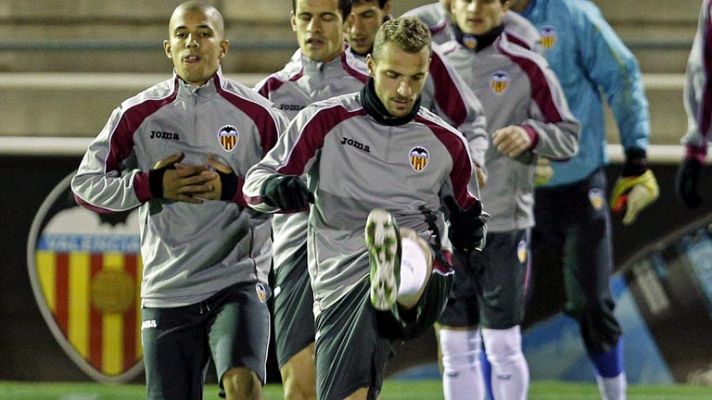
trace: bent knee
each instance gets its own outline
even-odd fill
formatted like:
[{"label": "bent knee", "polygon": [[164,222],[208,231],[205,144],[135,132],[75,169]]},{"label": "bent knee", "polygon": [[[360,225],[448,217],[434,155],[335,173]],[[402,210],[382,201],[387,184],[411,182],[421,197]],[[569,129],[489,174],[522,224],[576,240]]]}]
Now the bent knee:
[{"label": "bent knee", "polygon": [[223,375],[222,380],[223,389],[225,390],[226,398],[228,400],[246,399],[255,400],[261,399],[262,386],[262,382],[255,372],[247,368],[242,367],[240,368],[233,368],[229,370]]},{"label": "bent knee", "polygon": [[316,385],[315,374],[314,351],[314,343],[296,354],[285,363],[280,370],[282,376],[285,400],[312,400],[316,398]]}]

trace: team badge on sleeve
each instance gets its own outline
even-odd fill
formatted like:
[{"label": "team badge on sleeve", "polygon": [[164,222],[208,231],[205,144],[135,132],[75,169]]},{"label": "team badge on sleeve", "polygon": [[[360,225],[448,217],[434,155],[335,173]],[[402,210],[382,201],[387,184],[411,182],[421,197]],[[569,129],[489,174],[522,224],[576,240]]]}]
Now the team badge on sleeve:
[{"label": "team badge on sleeve", "polygon": [[552,48],[555,44],[557,40],[557,34],[554,27],[549,25],[547,25],[542,27],[540,31],[541,37],[541,42],[544,49],[548,49]]},{"label": "team badge on sleeve", "polygon": [[507,89],[509,81],[509,75],[504,71],[496,71],[491,75],[490,80],[490,86],[492,91],[496,94],[501,94]]},{"label": "team badge on sleeve", "polygon": [[226,125],[221,128],[218,133],[218,139],[221,146],[227,151],[232,151],[236,147],[239,137],[239,133],[236,128],[230,125]]},{"label": "team badge on sleeve", "polygon": [[595,210],[599,210],[603,207],[605,200],[604,202],[604,197],[603,192],[599,189],[595,188],[590,190],[588,194],[589,200],[591,204]]},{"label": "team badge on sleeve", "polygon": [[411,150],[409,155],[410,163],[413,169],[418,172],[422,171],[427,166],[430,156],[428,150],[421,146],[417,146],[412,149]]}]

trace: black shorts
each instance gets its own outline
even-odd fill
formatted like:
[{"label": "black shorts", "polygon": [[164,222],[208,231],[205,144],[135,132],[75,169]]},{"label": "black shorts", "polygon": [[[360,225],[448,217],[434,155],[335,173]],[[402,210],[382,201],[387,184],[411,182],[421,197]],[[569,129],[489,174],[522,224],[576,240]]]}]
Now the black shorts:
[{"label": "black shorts", "polygon": [[204,378],[209,359],[213,358],[221,389],[223,373],[234,367],[245,367],[255,372],[264,384],[266,377],[266,360],[269,341],[270,319],[266,301],[269,296],[269,288],[261,283],[239,283],[224,289],[200,303],[176,308],[142,308],[142,341],[149,399],[179,400],[184,399],[202,399]]},{"label": "black shorts", "polygon": [[310,343],[314,342],[315,332],[313,310],[313,295],[307,265],[307,256],[306,245],[288,263],[275,269],[274,296],[274,323],[276,354],[279,367],[283,367],[293,356],[307,347]]},{"label": "black shorts", "polygon": [[480,325],[491,329],[507,329],[522,323],[524,311],[524,296],[528,279],[530,262],[528,229],[506,232],[488,232],[487,244],[483,251],[473,251],[470,255],[457,254],[455,263],[456,271],[454,286],[446,308],[438,322],[444,325],[454,327],[468,327]]},{"label": "black shorts", "polygon": [[411,310],[403,311],[397,308],[390,311],[376,311],[370,303],[370,284],[368,276],[333,305],[323,311],[316,319],[316,355],[317,399],[322,400],[342,399],[360,388],[369,388],[368,399],[377,399],[383,380],[383,374],[386,362],[393,352],[392,341],[412,339],[427,331],[442,313],[452,286],[453,272],[441,253],[436,253],[433,269],[428,285],[417,305]]}]

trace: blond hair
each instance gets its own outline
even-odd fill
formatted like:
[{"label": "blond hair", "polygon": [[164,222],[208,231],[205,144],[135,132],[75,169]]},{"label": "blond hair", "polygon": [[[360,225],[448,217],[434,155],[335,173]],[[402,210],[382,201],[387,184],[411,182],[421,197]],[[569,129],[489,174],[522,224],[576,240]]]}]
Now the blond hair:
[{"label": "blond hair", "polygon": [[416,53],[427,47],[430,51],[431,47],[431,37],[429,29],[415,17],[400,17],[385,22],[379,29],[375,37],[372,54],[373,58],[377,58],[382,48],[386,43],[393,42],[401,49],[409,53]]}]

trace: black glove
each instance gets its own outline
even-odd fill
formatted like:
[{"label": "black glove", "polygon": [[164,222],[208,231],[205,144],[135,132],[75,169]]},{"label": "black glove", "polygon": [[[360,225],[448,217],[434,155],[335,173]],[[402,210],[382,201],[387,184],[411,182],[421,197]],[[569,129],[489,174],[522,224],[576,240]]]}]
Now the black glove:
[{"label": "black glove", "polygon": [[449,196],[444,199],[449,214],[448,218],[450,222],[449,237],[455,249],[468,254],[476,248],[480,248],[484,246],[483,240],[486,232],[486,223],[488,215],[482,212],[481,202],[478,202],[466,210],[461,210],[453,197]]},{"label": "black glove", "polygon": [[184,153],[180,152],[181,153],[174,154],[158,161],[148,173],[149,175],[149,185],[151,193],[154,198],[164,198],[163,177],[168,169],[175,169],[175,164],[182,161],[184,158]]},{"label": "black glove", "polygon": [[678,198],[689,208],[696,208],[701,204],[702,200],[699,194],[698,185],[702,164],[697,158],[685,158],[677,171],[675,182],[675,187]]},{"label": "black glove", "polygon": [[243,183],[242,179],[232,172],[226,173],[216,169],[215,172],[219,175],[221,182],[221,195],[220,200],[227,201],[232,201],[237,193],[241,193],[241,187]]},{"label": "black glove", "polygon": [[313,195],[299,176],[290,176],[278,175],[270,178],[263,184],[261,196],[264,202],[271,206],[280,208],[283,212],[295,212],[306,211],[309,202],[313,203],[314,199]]}]

